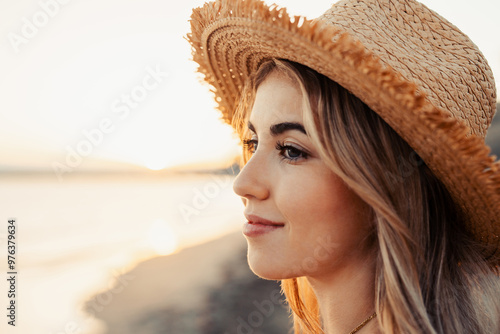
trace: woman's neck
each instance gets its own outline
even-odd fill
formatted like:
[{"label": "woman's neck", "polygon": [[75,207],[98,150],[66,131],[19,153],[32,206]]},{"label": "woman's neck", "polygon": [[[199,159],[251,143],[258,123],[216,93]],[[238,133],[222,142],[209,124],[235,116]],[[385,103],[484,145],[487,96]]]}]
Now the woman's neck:
[{"label": "woman's neck", "polygon": [[[375,312],[375,266],[373,261],[372,263],[360,265],[355,267],[343,268],[327,276],[315,277],[307,277],[308,280],[317,297],[321,317],[325,334],[348,334],[370,316]],[[376,318],[374,318],[359,330],[358,334],[367,333],[379,333]]]}]

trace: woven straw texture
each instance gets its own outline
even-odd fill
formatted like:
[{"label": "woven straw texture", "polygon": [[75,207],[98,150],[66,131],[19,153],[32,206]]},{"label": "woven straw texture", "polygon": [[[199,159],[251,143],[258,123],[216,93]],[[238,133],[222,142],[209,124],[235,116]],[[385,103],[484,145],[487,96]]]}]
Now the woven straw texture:
[{"label": "woven straw texture", "polygon": [[191,33],[187,36],[193,48],[193,58],[199,65],[199,71],[210,85],[224,120],[230,123],[245,80],[265,60],[271,58],[283,58],[304,64],[336,81],[362,100],[376,112],[408,142],[445,185],[465,215],[469,230],[477,240],[490,248],[484,255],[492,265],[500,265],[500,161],[496,161],[483,141],[495,111],[496,93],[492,72],[481,52],[465,35],[449,22],[420,3],[410,0],[349,0],[338,2],[322,16],[314,20],[297,17],[291,18],[283,8],[269,7],[259,0],[230,1],[221,0],[206,4],[194,10],[191,19]]}]

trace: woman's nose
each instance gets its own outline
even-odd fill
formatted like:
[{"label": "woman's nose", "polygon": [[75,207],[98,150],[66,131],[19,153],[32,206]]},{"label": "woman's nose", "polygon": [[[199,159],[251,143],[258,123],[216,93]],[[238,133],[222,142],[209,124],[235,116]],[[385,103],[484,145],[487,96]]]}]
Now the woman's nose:
[{"label": "woman's nose", "polygon": [[233,184],[233,191],[243,199],[252,199],[265,200],[269,195],[269,188],[267,180],[269,173],[266,166],[263,155],[259,157],[257,152],[255,153],[240,171]]}]

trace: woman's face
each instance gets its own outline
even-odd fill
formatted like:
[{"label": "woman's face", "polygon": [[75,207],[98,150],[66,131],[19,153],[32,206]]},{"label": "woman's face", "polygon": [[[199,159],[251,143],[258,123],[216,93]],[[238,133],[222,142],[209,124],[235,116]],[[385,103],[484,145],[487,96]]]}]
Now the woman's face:
[{"label": "woman's face", "polygon": [[[374,255],[370,234],[370,208],[343,183],[324,163],[303,128],[302,95],[298,85],[282,74],[273,71],[258,88],[248,124],[251,136],[245,145],[253,154],[234,182],[234,191],[241,196],[245,206],[245,215],[250,222],[245,223],[243,230],[248,243],[248,259],[250,267],[256,275],[268,279],[283,279],[301,276],[324,277],[355,269]],[[267,226],[271,222],[277,225],[273,227]]]}]

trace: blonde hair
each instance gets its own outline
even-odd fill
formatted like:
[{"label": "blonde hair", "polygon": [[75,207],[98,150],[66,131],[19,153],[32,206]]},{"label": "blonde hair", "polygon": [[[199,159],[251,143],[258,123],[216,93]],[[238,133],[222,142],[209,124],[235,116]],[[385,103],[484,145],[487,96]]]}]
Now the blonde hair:
[{"label": "blonde hair", "polygon": [[[284,60],[273,59],[263,63],[244,88],[240,102],[233,118],[233,126],[242,138],[246,136],[246,123],[257,89],[270,73],[278,71],[298,83],[304,98],[304,121],[307,131],[325,163],[359,196],[373,208],[374,231],[378,248],[375,289],[377,320],[383,333],[426,333],[481,334],[500,333],[500,282],[498,274],[481,255],[481,246],[473,241],[466,231],[462,217],[446,189],[414,151],[389,125],[359,99],[328,78],[303,65]],[[315,294],[305,277],[282,279],[281,285],[293,315],[295,333],[323,333],[320,312]],[[246,151],[243,157],[244,163],[249,157]]]}]

